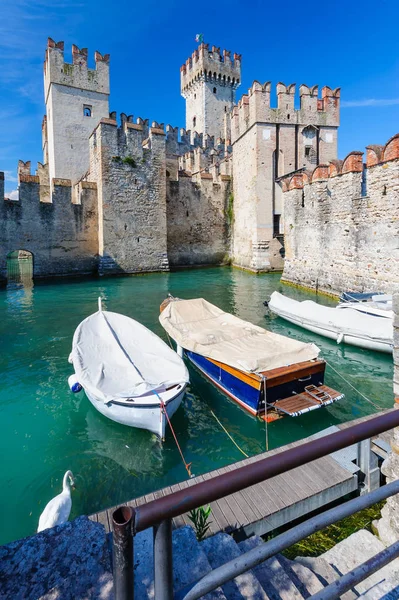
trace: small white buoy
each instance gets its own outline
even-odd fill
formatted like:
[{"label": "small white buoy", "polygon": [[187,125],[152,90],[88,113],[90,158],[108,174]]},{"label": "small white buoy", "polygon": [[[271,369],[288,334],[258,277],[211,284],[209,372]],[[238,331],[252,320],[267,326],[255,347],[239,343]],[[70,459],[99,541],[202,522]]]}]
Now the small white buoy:
[{"label": "small white buoy", "polygon": [[340,344],[343,340],[344,336],[343,332],[342,334],[341,332],[337,338],[337,344]]},{"label": "small white buoy", "polygon": [[77,393],[81,391],[82,389],[82,387],[80,383],[79,383],[75,374],[72,375],[68,377],[68,384],[70,388],[70,389],[73,393]]}]

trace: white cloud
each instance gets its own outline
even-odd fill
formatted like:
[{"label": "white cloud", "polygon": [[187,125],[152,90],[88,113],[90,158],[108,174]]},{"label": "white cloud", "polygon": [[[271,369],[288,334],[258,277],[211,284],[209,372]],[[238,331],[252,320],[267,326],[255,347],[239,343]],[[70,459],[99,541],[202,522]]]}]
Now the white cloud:
[{"label": "white cloud", "polygon": [[369,99],[349,101],[342,101],[340,106],[344,108],[349,107],[371,107],[375,106],[379,107],[384,106],[390,106],[399,105],[399,98],[381,99],[369,98]]},{"label": "white cloud", "polygon": [[5,180],[9,182],[17,182],[18,180],[13,171],[5,170],[7,171],[4,171],[5,176]]},{"label": "white cloud", "polygon": [[5,197],[11,200],[19,200],[19,192],[18,190],[14,190],[10,192],[5,194]]}]

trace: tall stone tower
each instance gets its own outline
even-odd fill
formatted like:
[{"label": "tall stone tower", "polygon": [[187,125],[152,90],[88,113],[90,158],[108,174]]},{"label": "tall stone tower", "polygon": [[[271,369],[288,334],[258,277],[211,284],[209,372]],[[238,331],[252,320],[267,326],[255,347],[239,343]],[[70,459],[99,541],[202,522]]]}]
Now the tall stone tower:
[{"label": "tall stone tower", "polygon": [[232,60],[229,51],[224,50],[221,55],[220,48],[213,46],[209,51],[209,45],[202,43],[181,68],[181,93],[186,101],[186,129],[211,136],[224,138],[225,115],[229,114],[235,104],[235,91],[241,81],[241,55],[235,53]]},{"label": "tall stone tower", "polygon": [[109,117],[109,55],[102,56],[99,52],[95,52],[95,69],[89,69],[87,64],[88,56],[87,49],[80,49],[73,44],[72,49],[73,64],[64,63],[64,42],[55,42],[49,37],[44,65],[44,78],[46,113],[47,118],[44,124],[43,139],[44,163],[48,158],[50,182],[54,178],[71,179],[73,184],[89,169],[89,137],[101,119]]}]

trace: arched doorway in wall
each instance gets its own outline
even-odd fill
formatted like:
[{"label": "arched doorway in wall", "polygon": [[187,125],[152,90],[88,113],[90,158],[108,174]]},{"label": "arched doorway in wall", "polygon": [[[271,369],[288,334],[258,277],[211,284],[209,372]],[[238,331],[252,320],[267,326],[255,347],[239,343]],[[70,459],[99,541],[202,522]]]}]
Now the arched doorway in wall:
[{"label": "arched doorway in wall", "polygon": [[7,284],[24,284],[31,285],[33,278],[33,254],[29,251],[20,249],[10,252],[7,256]]}]

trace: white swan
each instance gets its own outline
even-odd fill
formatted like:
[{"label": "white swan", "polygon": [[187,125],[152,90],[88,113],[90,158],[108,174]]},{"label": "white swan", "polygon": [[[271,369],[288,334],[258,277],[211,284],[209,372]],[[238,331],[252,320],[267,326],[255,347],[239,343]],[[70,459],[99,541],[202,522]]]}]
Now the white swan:
[{"label": "white swan", "polygon": [[72,505],[70,485],[74,486],[74,478],[72,472],[68,469],[63,478],[63,491],[51,500],[46,506],[40,517],[37,532],[40,532],[48,528],[63,524],[68,520],[71,510]]}]

